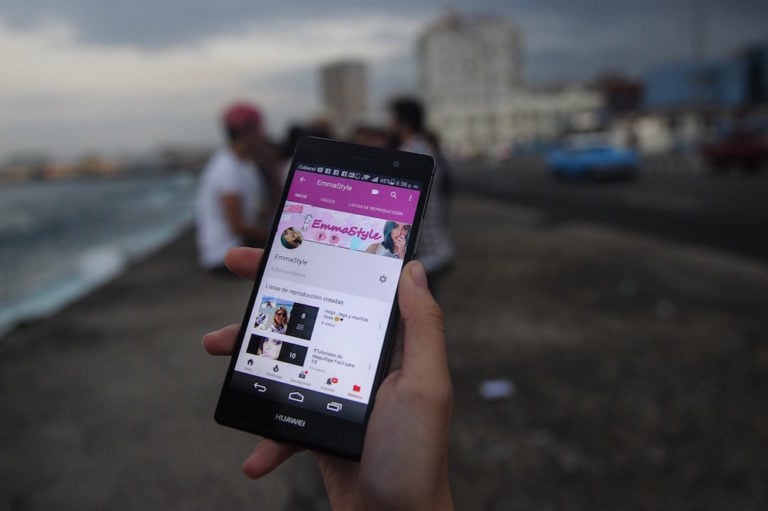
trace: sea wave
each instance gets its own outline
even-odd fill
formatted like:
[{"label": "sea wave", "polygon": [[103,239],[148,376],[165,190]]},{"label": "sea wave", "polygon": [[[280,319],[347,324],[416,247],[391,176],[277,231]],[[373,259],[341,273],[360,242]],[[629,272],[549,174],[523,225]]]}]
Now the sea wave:
[{"label": "sea wave", "polygon": [[[166,176],[161,178],[73,184],[42,183],[25,185],[13,190],[0,189],[0,198],[12,196],[13,201],[1,201],[0,213],[5,220],[0,226],[0,262],[4,269],[0,284],[0,336],[7,334],[17,324],[50,315],[119,275],[133,262],[142,258],[176,237],[191,225],[195,181],[187,176]],[[57,214],[59,207],[67,213]]]}]

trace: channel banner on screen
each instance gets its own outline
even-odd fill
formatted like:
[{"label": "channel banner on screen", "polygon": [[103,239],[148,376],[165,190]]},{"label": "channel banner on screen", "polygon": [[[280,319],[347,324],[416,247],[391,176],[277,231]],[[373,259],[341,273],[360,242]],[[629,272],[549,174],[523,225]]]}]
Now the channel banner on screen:
[{"label": "channel banner on screen", "polygon": [[414,218],[420,193],[419,191],[376,183],[365,182],[296,170],[288,195],[289,201],[350,213],[403,223],[411,224]]},{"label": "channel banner on screen", "polygon": [[410,240],[410,223],[392,221],[291,202],[286,202],[279,224],[280,242],[283,247],[290,249],[298,248],[304,242],[319,243],[336,247],[402,259],[406,248]]}]

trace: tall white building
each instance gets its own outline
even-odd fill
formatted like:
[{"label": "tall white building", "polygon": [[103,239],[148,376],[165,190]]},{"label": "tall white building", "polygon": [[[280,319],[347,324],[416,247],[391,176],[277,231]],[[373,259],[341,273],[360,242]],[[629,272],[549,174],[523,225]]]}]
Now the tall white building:
[{"label": "tall white building", "polygon": [[337,61],[323,66],[320,71],[321,79],[321,91],[324,109],[331,117],[333,122],[341,132],[345,132],[357,123],[364,120],[367,112],[368,90],[366,64],[360,61]]},{"label": "tall white building", "polygon": [[595,119],[604,102],[598,93],[574,85],[551,91],[535,91],[525,88],[522,72],[522,37],[520,31],[508,21],[497,18],[463,16],[456,14],[448,14],[427,27],[418,40],[418,50],[420,77],[430,128],[439,134],[447,151],[460,156],[490,155],[503,148],[555,139],[564,131],[575,126],[588,124]]},{"label": "tall white building", "polygon": [[465,17],[452,13],[444,16],[429,26],[418,39],[418,52],[420,63],[420,84],[425,94],[426,105],[431,107],[468,101],[497,101],[505,98],[522,87],[522,58],[520,48],[521,35],[518,29],[508,21],[487,17]]}]

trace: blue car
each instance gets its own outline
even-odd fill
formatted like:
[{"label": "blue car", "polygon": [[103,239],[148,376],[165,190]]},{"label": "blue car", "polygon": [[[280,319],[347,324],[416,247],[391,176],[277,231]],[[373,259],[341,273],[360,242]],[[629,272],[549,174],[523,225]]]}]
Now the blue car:
[{"label": "blue car", "polygon": [[547,157],[547,164],[553,176],[560,178],[585,179],[632,179],[638,177],[639,159],[635,151],[614,146],[604,136],[596,134],[576,135],[568,138],[562,146],[550,152]]}]

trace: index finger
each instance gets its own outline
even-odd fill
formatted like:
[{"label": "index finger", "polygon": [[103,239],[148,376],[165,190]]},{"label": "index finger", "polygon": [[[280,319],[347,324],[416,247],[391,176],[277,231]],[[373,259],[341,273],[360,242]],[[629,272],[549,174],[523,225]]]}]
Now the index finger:
[{"label": "index finger", "polygon": [[216,331],[210,332],[203,337],[202,342],[204,348],[210,355],[230,355],[234,349],[236,338],[240,328],[239,324],[231,324]]},{"label": "index finger", "polygon": [[225,264],[230,271],[249,280],[255,280],[256,276],[263,253],[263,249],[244,247],[238,247],[229,250],[225,257]]}]

